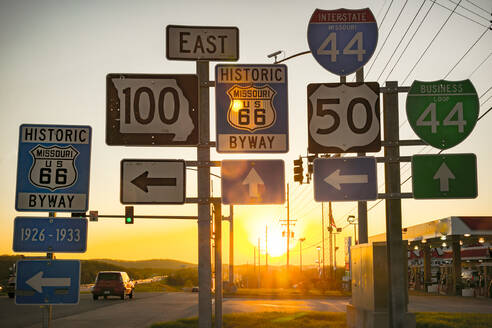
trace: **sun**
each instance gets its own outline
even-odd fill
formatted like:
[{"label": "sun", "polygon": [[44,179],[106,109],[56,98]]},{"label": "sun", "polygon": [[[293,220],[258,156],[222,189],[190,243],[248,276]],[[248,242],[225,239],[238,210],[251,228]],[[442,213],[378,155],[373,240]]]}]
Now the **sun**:
[{"label": "sun", "polygon": [[282,231],[274,231],[278,229],[273,229],[271,230],[275,230],[268,234],[268,241],[267,250],[263,250],[261,251],[265,253],[268,251],[268,255],[272,257],[278,257],[284,255],[286,252],[287,242],[286,237],[282,237]]}]

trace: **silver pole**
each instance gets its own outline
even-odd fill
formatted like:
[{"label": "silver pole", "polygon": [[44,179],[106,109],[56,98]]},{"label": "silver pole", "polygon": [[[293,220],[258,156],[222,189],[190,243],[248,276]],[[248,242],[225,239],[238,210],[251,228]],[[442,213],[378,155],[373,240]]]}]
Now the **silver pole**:
[{"label": "silver pole", "polygon": [[[198,324],[198,328],[210,328],[212,324],[211,285],[211,251],[210,238],[211,234],[210,223],[210,167],[201,164],[198,168],[198,240],[198,277],[199,281]],[[209,143],[210,139],[209,108],[209,88],[207,84],[209,80],[209,61],[196,61],[196,67],[199,83],[199,145],[197,149],[197,161],[202,163],[210,161],[210,147]]]},{"label": "silver pole", "polygon": [[[367,215],[367,201],[358,201],[358,224],[359,228],[358,237],[359,244],[368,243],[368,238]],[[362,67],[356,71],[356,82],[364,82],[364,68]],[[366,156],[366,153],[361,152],[356,155],[361,156]]]}]

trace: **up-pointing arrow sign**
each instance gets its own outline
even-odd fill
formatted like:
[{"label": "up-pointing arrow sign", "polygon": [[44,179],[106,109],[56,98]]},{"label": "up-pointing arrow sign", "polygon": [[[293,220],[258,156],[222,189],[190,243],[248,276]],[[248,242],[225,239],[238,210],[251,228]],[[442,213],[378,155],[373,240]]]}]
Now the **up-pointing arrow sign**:
[{"label": "up-pointing arrow sign", "polygon": [[256,198],[260,196],[258,190],[258,185],[264,185],[264,182],[254,168],[252,168],[245,179],[243,180],[242,184],[245,185],[249,185],[249,196],[253,198]]},{"label": "up-pointing arrow sign", "polygon": [[445,163],[443,162],[433,177],[434,180],[439,179],[440,181],[440,192],[449,191],[449,179],[455,179],[455,176]]},{"label": "up-pointing arrow sign", "polygon": [[43,271],[40,271],[32,277],[30,279],[26,280],[26,284],[30,286],[35,290],[40,293],[44,292],[43,291],[42,287],[44,286],[49,287],[69,287],[71,284],[71,279],[69,278],[43,278]]}]

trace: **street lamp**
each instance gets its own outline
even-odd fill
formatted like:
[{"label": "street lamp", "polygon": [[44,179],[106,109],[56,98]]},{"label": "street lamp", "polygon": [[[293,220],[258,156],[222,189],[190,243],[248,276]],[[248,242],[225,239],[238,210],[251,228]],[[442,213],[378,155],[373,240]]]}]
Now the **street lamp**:
[{"label": "street lamp", "polygon": [[300,259],[300,272],[302,272],[302,242],[306,241],[305,240],[305,238],[299,238],[299,243]]},{"label": "street lamp", "polygon": [[347,218],[348,223],[354,225],[354,245],[358,244],[357,243],[357,234],[356,230],[357,220],[354,215],[349,215]]}]

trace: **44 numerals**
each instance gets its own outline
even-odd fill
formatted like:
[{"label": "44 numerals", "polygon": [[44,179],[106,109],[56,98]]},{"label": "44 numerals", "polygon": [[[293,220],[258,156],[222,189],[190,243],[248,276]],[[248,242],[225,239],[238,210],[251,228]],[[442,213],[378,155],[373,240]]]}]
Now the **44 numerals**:
[{"label": "44 numerals", "polygon": [[[464,133],[464,128],[467,122],[463,117],[463,103],[458,101],[442,122],[442,126],[457,126],[459,133]],[[436,117],[436,103],[432,101],[428,106],[417,119],[416,124],[418,126],[431,126],[431,133],[437,133],[437,127],[441,125],[441,122],[438,121]]]}]

